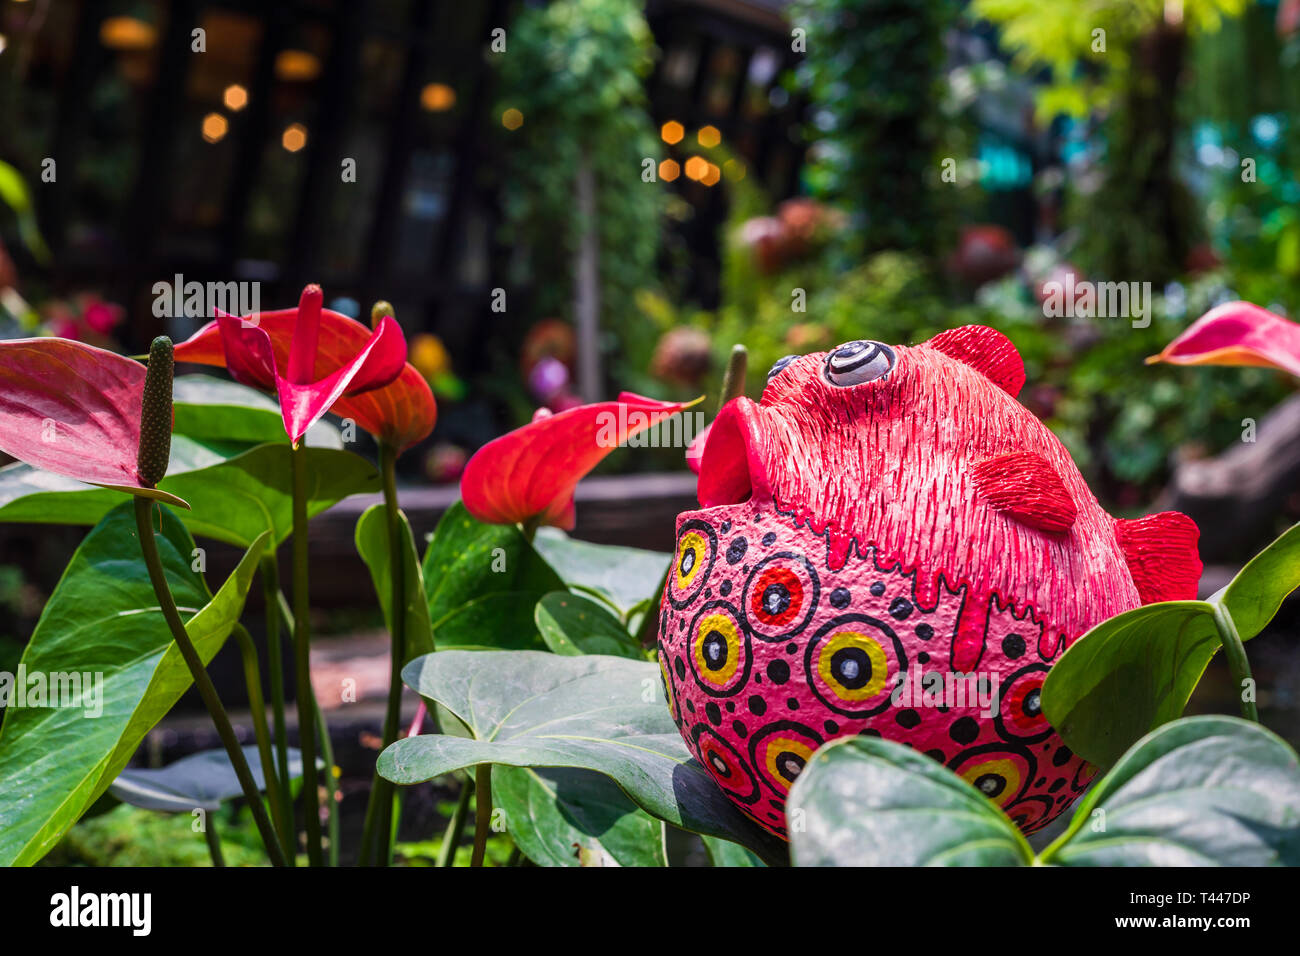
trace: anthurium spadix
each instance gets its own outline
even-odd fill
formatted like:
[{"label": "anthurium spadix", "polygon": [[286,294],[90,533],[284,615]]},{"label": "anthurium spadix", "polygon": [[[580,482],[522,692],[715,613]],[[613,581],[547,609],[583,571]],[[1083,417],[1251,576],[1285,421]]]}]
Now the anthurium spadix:
[{"label": "anthurium spadix", "polygon": [[557,414],[539,412],[533,421],[484,445],[467,463],[460,484],[465,507],[481,522],[500,524],[536,522],[572,530],[575,522],[573,495],[577,482],[627,439],[696,403],[664,402],[625,392],[617,400],[583,405]]},{"label": "anthurium spadix", "polygon": [[1191,365],[1256,366],[1278,368],[1300,378],[1300,325],[1274,313],[1248,302],[1234,301],[1216,307],[1197,320],[1157,355],[1147,359],[1148,364],[1163,363]]},{"label": "anthurium spadix", "polygon": [[146,368],[130,358],[73,340],[47,337],[0,341],[0,451],[34,467],[92,484],[154,499],[188,509],[186,502],[155,487],[159,456],[165,460],[166,451],[157,449],[164,427],[169,439],[171,422],[150,422],[150,430],[158,440],[147,444],[154,453],[143,458],[145,476],[141,475],[140,445],[142,408],[145,396]]},{"label": "anthurium spadix", "polygon": [[174,350],[177,361],[225,367],[238,382],[278,393],[286,432],[295,443],[328,410],[352,420],[381,440],[402,449],[426,437],[433,428],[437,410],[428,384],[406,361],[406,343],[400,326],[390,315],[379,318],[373,331],[345,315],[322,308],[322,293],[318,285],[306,286],[297,308],[238,317],[222,314]]}]

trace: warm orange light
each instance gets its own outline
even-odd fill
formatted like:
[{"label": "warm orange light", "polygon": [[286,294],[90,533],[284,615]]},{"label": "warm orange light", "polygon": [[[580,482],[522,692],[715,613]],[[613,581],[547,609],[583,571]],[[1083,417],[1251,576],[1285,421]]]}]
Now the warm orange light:
[{"label": "warm orange light", "polygon": [[296,152],[302,149],[307,143],[307,128],[299,123],[293,123],[284,130],[281,140],[283,148],[290,152]]},{"label": "warm orange light", "polygon": [[275,76],[283,81],[298,82],[313,80],[319,73],[321,68],[320,60],[313,54],[305,50],[288,49],[280,52],[277,56],[275,66]]},{"label": "warm orange light", "polygon": [[245,87],[239,84],[231,84],[223,91],[223,101],[225,106],[232,111],[236,112],[243,109],[248,104],[248,93]]},{"label": "warm orange light", "polygon": [[706,172],[700,177],[700,181],[706,186],[714,186],[720,181],[721,175],[721,169],[716,165],[708,162]]},{"label": "warm orange light", "polygon": [[666,159],[660,162],[658,169],[659,179],[669,182],[675,181],[679,176],[681,171],[680,166],[674,159]]},{"label": "warm orange light", "polygon": [[700,146],[706,148],[712,148],[718,146],[721,140],[721,135],[719,130],[711,124],[700,129],[697,134],[697,140]]},{"label": "warm orange light", "polygon": [[685,134],[685,130],[682,124],[676,121],[670,121],[663,124],[661,128],[661,137],[664,142],[670,145],[676,144],[681,141]]},{"label": "warm orange light", "polygon": [[524,119],[522,112],[514,108],[509,108],[504,111],[502,115],[502,125],[508,130],[516,130],[522,126]]},{"label": "warm orange light", "polygon": [[211,112],[204,117],[201,124],[202,136],[207,143],[215,143],[223,139],[228,130],[228,122],[225,117],[218,113]]},{"label": "warm orange light", "polygon": [[423,87],[421,94],[421,104],[424,109],[431,112],[441,112],[449,110],[456,104],[456,94],[452,87],[442,83],[430,83]]},{"label": "warm orange light", "polygon": [[120,16],[105,19],[100,26],[100,40],[105,47],[120,51],[139,51],[151,48],[156,41],[156,31],[153,26],[135,17]]},{"label": "warm orange light", "polygon": [[697,156],[692,156],[686,162],[684,168],[685,173],[688,178],[696,181],[700,181],[707,175],[710,164],[703,157]]}]

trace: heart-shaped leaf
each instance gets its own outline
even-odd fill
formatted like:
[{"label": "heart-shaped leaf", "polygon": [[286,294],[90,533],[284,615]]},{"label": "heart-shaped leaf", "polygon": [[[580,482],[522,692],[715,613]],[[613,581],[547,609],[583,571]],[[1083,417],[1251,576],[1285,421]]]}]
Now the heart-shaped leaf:
[{"label": "heart-shaped leaf", "polygon": [[901,745],[877,738],[854,736],[837,739],[818,749],[792,786],[786,808],[793,864],[801,866],[1012,866],[1027,864],[1034,856],[1023,836],[995,804],[956,774],[934,760]]},{"label": "heart-shaped leaf", "polygon": [[572,767],[600,772],[614,779],[632,801],[652,815],[687,830],[721,837],[752,848],[766,859],[782,858],[782,845],[741,814],[702,767],[689,754],[668,710],[656,664],[603,656],[570,657],[531,651],[496,652],[443,650],[411,662],[403,671],[404,680],[423,696],[442,705],[465,725],[472,737],[428,735],[400,739],[382,752],[377,766],[382,776],[398,784],[415,784],[452,771],[486,763],[523,767]]},{"label": "heart-shaped leaf", "polygon": [[536,550],[570,587],[592,592],[609,602],[626,620],[631,611],[648,598],[659,599],[658,591],[671,558],[670,554],[634,548],[595,544],[571,538],[557,528],[540,528],[534,540]]},{"label": "heart-shaped leaf", "polygon": [[538,520],[543,524],[572,529],[575,519],[573,494],[577,483],[614,450],[629,439],[695,403],[664,402],[624,392],[617,401],[581,405],[553,415],[544,415],[484,445],[469,459],[461,478],[461,494],[471,514],[483,521],[510,523]]},{"label": "heart-shaped leaf", "polygon": [[[159,811],[188,813],[195,809],[216,811],[224,801],[243,796],[243,791],[230,759],[223,747],[188,755],[162,768],[129,768],[122,771],[109,787],[109,792],[119,800],[140,808]],[[259,791],[265,790],[265,781],[257,747],[248,745],[242,749]],[[301,753],[295,748],[288,748],[288,764],[290,779],[296,779],[302,774]]]},{"label": "heart-shaped leaf", "polygon": [[565,591],[547,593],[536,605],[535,620],[543,640],[553,653],[569,655],[603,654],[643,661],[647,656],[621,623],[604,605],[584,596]]},{"label": "heart-shaped leaf", "polygon": [[1138,742],[1082,800],[1067,831],[1041,854],[1041,862],[1072,866],[1227,866],[1300,865],[1300,768],[1295,751],[1272,732],[1240,718],[1213,715],[1188,718],[1164,725]]},{"label": "heart-shaped leaf", "polygon": [[1012,823],[978,790],[943,766],[903,746],[875,738],[843,737],[819,748],[793,787],[787,805],[793,859],[797,865],[937,865],[1010,866],[1033,864],[1084,866],[1296,865],[1300,860],[1300,760],[1285,742],[1257,724],[1231,717],[1205,716],[1172,721],[1140,740],[1084,798],[1065,832],[1036,858]]},{"label": "heart-shaped leaf", "polygon": [[1162,602],[1143,606],[1108,619],[1081,636],[1051,668],[1042,688],[1042,705],[1046,717],[1074,751],[1100,767],[1110,767],[1128,747],[1154,728],[1181,716],[1208,663],[1223,644],[1215,617],[1216,605],[1227,611],[1243,642],[1257,636],[1276,613],[1285,597],[1300,585],[1300,528],[1298,524],[1283,534],[1245,566],[1226,587],[1207,601]]},{"label": "heart-shaped leaf", "polygon": [[0,341],[0,419],[5,422],[0,434],[0,450],[35,467],[90,483],[111,486],[140,486],[135,464],[140,438],[141,407],[146,367],[126,357],[76,341],[47,337]]},{"label": "heart-shaped leaf", "polygon": [[[216,446],[175,435],[172,448],[172,461],[182,466],[171,468],[158,487],[190,502],[190,510],[181,516],[191,533],[247,548],[263,531],[272,531],[276,547],[292,532],[291,458],[289,445],[284,440],[252,447],[234,446],[238,453],[228,457]],[[120,494],[17,465],[0,470],[0,520],[94,524],[122,500]],[[378,472],[372,464],[354,453],[334,449],[308,448],[308,516],[321,513],[349,495],[379,491]]]},{"label": "heart-shaped leaf", "polygon": [[1045,716],[1073,751],[1099,767],[1109,768],[1127,748],[1156,726],[1179,717],[1208,664],[1221,645],[1214,619],[1213,606],[1200,600],[1148,604],[1108,619],[1075,641],[1049,671],[1040,695]]},{"label": "heart-shaped leaf", "polygon": [[[405,575],[405,635],[407,660],[434,650],[428,605],[412,532],[406,516],[399,510],[398,515]],[[393,625],[391,564],[385,504],[377,504],[366,510],[358,521],[355,532],[355,541],[358,552],[367,566],[390,633]]]},{"label": "heart-shaped leaf", "polygon": [[1250,561],[1223,590],[1210,599],[1222,604],[1228,611],[1243,641],[1256,636],[1275,616],[1283,600],[1300,585],[1300,523],[1284,533]]},{"label": "heart-shaped leaf", "polygon": [[[0,521],[17,522],[94,525],[109,511],[124,500],[119,492],[39,469],[24,463],[16,463],[0,468]],[[248,445],[173,435],[168,477],[172,479],[188,473],[218,465],[248,450]]]},{"label": "heart-shaped leaf", "polygon": [[534,606],[546,593],[564,589],[562,581],[515,526],[483,524],[472,517],[458,501],[443,515],[426,552],[421,569],[437,647],[488,647],[508,649],[544,649],[534,621]]},{"label": "heart-shaped leaf", "polygon": [[608,865],[666,867],[664,824],[638,808],[609,777],[591,771],[569,768],[495,767],[492,774],[492,796],[495,807],[504,811],[507,831],[521,851],[540,866]]},{"label": "heart-shaped leaf", "polygon": [[[0,727],[0,865],[24,865],[36,862],[107,788],[126,765],[145,736],[191,685],[191,676],[163,618],[140,551],[132,505],[128,502],[112,510],[88,535],[76,551],[43,612],[19,666],[29,675],[92,674],[94,708],[10,706]],[[214,597],[192,567],[194,541],[172,512],[160,507],[162,517],[157,542],[165,573],[191,639],[206,664],[219,650],[242,611],[246,593],[270,536],[258,538]]]}]

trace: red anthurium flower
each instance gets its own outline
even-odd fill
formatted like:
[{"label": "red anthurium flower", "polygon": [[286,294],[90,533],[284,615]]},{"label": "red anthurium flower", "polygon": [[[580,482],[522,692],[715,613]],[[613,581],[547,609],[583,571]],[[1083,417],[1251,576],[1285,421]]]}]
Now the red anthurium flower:
[{"label": "red anthurium flower", "polygon": [[76,341],[51,337],[0,341],[0,451],[34,467],[89,483],[148,497],[186,508],[188,504],[173,495],[142,485],[137,472],[142,401],[146,367],[126,357]]},{"label": "red anthurium flower", "polygon": [[437,409],[428,384],[406,360],[406,343],[399,324],[386,316],[374,331],[345,315],[321,308],[322,295],[318,285],[305,288],[298,308],[239,318],[223,314],[175,349],[175,361],[226,367],[237,381],[278,393],[287,434],[295,442],[327,411],[352,419],[364,429],[401,450],[421,440],[432,431]]},{"label": "red anthurium flower", "polygon": [[695,403],[664,402],[624,392],[617,401],[587,404],[553,415],[541,410],[532,422],[484,445],[467,463],[461,479],[461,495],[466,508],[480,521],[500,524],[535,521],[571,530],[575,522],[573,495],[577,482],[625,440]]},{"label": "red anthurium flower", "polygon": [[1191,365],[1260,366],[1278,368],[1300,377],[1300,325],[1248,302],[1229,302],[1213,309],[1191,325],[1160,353],[1147,359],[1148,364],[1160,362]]}]

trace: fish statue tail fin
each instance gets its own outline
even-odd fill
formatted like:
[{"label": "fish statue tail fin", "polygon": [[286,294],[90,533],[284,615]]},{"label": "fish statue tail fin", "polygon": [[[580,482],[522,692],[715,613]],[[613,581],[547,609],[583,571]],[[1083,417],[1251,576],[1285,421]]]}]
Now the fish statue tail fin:
[{"label": "fish statue tail fin", "polygon": [[1195,600],[1203,566],[1198,551],[1199,529],[1193,520],[1180,512],[1166,511],[1135,519],[1116,519],[1116,534],[1127,564],[1143,604],[1176,600]]}]

